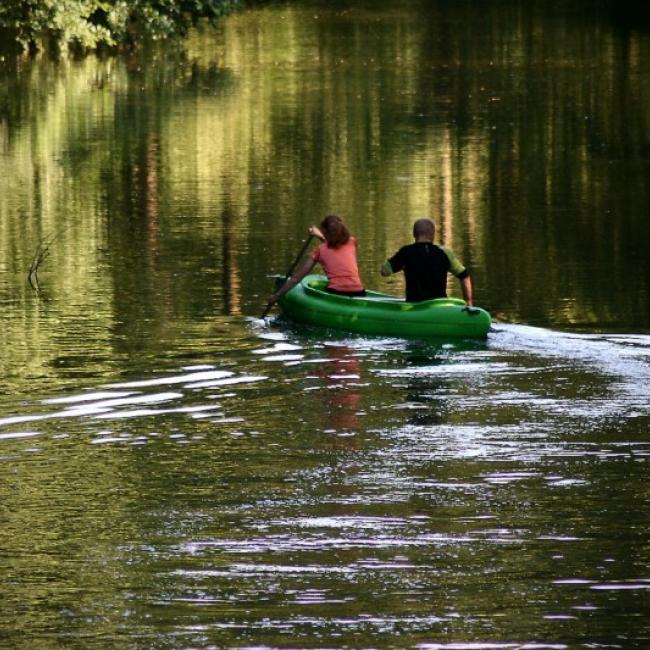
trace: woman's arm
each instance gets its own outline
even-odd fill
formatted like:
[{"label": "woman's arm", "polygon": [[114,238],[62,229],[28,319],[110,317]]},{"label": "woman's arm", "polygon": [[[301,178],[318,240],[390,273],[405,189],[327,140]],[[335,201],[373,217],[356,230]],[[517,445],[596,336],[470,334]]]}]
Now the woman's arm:
[{"label": "woman's arm", "polygon": [[315,237],[324,242],[326,239],[322,232],[321,231],[318,227],[314,225],[309,228],[309,234]]},{"label": "woman's arm", "polygon": [[308,275],[317,262],[310,256],[299,271],[290,277],[270,298],[268,302],[269,305],[275,304],[279,299],[282,296],[297,284],[307,275]]}]

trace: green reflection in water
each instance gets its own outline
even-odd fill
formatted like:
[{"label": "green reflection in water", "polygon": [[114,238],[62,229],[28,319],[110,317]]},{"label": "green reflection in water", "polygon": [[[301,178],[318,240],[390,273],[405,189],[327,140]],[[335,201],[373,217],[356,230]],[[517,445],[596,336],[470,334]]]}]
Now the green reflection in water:
[{"label": "green reflection in water", "polygon": [[269,288],[268,274],[283,269],[308,225],[330,210],[344,213],[361,241],[361,269],[368,285],[401,292],[376,275],[377,264],[408,238],[412,217],[429,213],[438,219],[440,240],[456,249],[474,273],[479,301],[506,319],[565,326],[648,329],[647,193],[648,151],[648,33],[621,30],[606,12],[594,13],[585,27],[581,14],[517,3],[488,3],[479,12],[453,3],[383,3],[372,8],[279,7],[246,12],[223,21],[219,31],[194,34],[184,55],[161,51],[146,58],[50,62],[42,60],[3,63],[1,246],[4,254],[3,296],[19,318],[8,318],[12,350],[47,348],[23,339],[48,334],[46,307],[34,299],[22,280],[39,241],[57,235],[41,274],[44,296],[71,320],[84,316],[97,323],[97,337],[112,326],[139,345],[160,326],[179,317],[204,318],[215,313],[256,313]]}]

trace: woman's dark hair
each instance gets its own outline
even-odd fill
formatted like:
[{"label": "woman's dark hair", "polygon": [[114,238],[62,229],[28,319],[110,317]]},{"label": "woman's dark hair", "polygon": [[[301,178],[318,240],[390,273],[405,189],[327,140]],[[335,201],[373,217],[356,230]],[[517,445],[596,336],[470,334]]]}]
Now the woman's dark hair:
[{"label": "woman's dark hair", "polygon": [[350,238],[350,233],[340,217],[336,215],[327,215],[321,222],[320,227],[326,239],[328,247],[333,248],[338,248],[348,242]]}]

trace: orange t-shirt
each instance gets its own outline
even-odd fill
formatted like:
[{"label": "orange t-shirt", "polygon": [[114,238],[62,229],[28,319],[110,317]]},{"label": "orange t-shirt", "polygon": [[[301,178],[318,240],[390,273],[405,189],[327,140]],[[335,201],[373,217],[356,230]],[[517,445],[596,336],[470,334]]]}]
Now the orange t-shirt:
[{"label": "orange t-shirt", "polygon": [[312,252],[311,257],[322,266],[328,279],[328,287],[337,291],[350,292],[363,291],[363,286],[360,279],[357,263],[356,254],[357,243],[356,239],[351,237],[345,244],[338,248],[331,248],[324,242]]}]

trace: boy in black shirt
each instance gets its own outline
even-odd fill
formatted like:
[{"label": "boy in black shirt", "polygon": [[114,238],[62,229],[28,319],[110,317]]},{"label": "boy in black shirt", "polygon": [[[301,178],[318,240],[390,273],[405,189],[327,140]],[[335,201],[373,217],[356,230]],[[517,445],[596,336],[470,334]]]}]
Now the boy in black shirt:
[{"label": "boy in black shirt", "polygon": [[435,229],[434,222],[423,217],[414,223],[413,230],[414,243],[403,247],[392,257],[383,264],[380,274],[387,276],[404,270],[406,284],[406,301],[413,302],[446,297],[447,273],[452,273],[460,280],[464,300],[471,309],[473,302],[473,289],[469,273],[452,251],[444,247],[433,244]]}]

